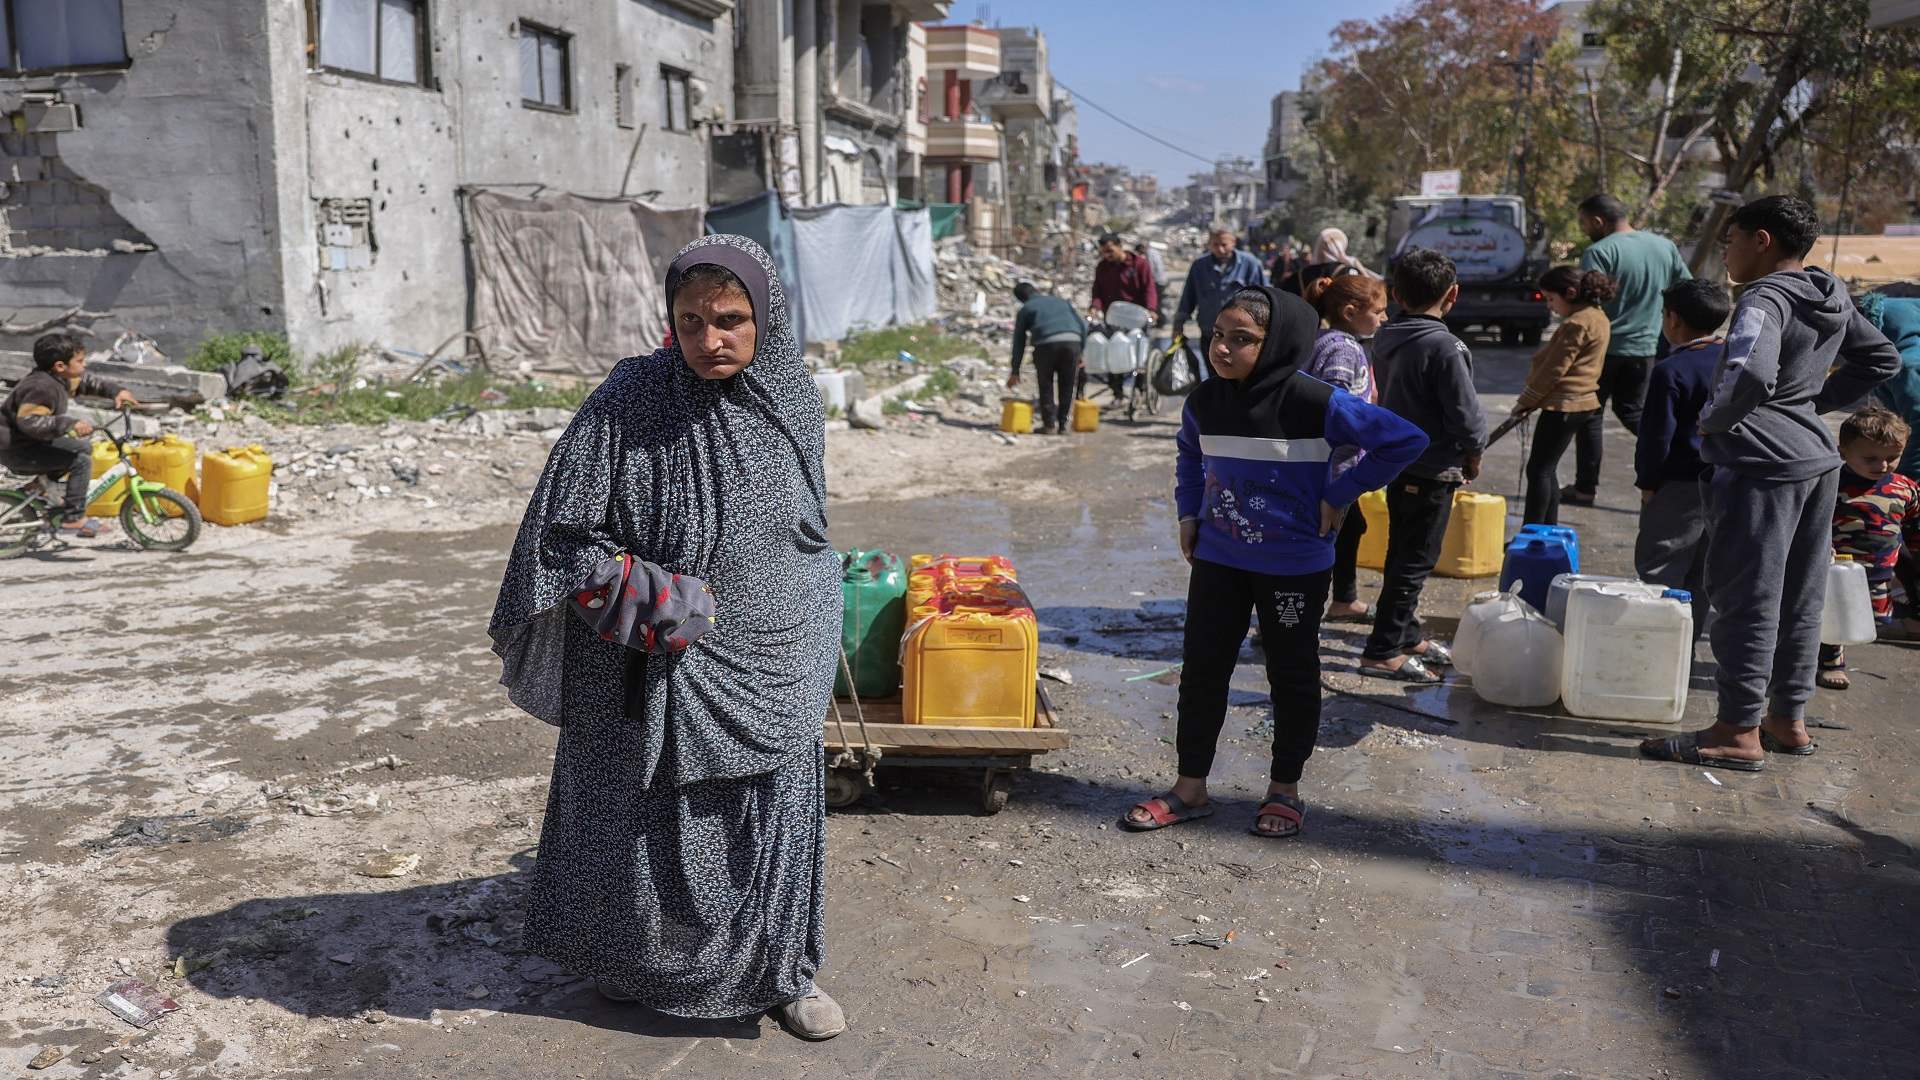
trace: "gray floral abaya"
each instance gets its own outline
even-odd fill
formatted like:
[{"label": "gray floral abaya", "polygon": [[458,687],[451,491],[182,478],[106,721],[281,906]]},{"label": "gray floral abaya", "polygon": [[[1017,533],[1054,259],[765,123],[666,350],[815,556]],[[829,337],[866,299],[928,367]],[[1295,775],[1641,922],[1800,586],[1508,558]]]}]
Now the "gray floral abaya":
[{"label": "gray floral abaya", "polygon": [[[759,343],[752,364],[727,380],[701,380],[675,347],[621,361],[583,406],[553,451],[516,540],[490,628],[512,701],[561,730],[529,903],[528,942],[537,953],[668,1014],[725,1018],[760,1012],[806,993],[823,958],[824,807],[821,731],[831,689],[841,617],[838,566],[826,539],[823,418],[818,395],[797,347],[784,294],[767,253],[747,238],[714,235],[684,248],[668,276],[669,297],[684,270],[704,262],[722,265],[743,280],[753,302]],[[717,607],[712,630],[685,652],[638,652],[599,638],[566,603],[600,561],[620,552],[708,583]]]}]

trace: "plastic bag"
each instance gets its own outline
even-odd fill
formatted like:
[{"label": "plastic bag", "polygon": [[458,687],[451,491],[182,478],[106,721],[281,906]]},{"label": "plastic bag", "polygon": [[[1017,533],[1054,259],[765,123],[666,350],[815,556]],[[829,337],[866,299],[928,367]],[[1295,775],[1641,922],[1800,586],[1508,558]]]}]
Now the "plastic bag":
[{"label": "plastic bag", "polygon": [[1190,345],[1182,339],[1177,349],[1169,349],[1162,356],[1152,375],[1154,388],[1161,396],[1181,396],[1191,391],[1196,384],[1193,374],[1193,365],[1197,358]]}]

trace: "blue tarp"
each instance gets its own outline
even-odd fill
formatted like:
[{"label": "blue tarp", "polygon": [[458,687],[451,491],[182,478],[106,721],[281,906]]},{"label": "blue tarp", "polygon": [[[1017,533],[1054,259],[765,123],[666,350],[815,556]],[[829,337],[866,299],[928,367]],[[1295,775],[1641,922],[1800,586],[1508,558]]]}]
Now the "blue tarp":
[{"label": "blue tarp", "polygon": [[787,296],[796,334],[803,348],[808,340],[805,322],[804,281],[800,273],[792,218],[777,193],[770,191],[749,199],[706,211],[706,225],[708,234],[726,233],[742,235],[754,240],[769,252]]}]

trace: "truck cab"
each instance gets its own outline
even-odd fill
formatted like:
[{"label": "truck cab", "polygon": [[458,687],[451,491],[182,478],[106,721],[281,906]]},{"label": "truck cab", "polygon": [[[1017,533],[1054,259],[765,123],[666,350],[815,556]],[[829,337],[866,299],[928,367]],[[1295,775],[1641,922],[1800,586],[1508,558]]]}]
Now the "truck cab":
[{"label": "truck cab", "polygon": [[1389,264],[1408,248],[1423,247],[1441,251],[1454,261],[1460,286],[1459,300],[1446,318],[1450,330],[1459,334],[1471,328],[1498,335],[1504,345],[1537,345],[1551,318],[1536,284],[1546,260],[1535,251],[1524,200],[1512,195],[1464,195],[1460,196],[1410,196],[1393,199],[1387,219],[1386,245]]}]

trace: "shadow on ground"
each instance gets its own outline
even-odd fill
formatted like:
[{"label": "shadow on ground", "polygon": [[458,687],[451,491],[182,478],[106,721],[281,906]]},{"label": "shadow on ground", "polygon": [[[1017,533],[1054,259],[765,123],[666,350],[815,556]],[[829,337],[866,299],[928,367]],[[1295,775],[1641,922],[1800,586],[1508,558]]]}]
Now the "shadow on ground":
[{"label": "shadow on ground", "polygon": [[[1920,862],[1910,845],[1857,825],[1836,810],[1814,809],[1812,816],[1849,834],[1852,842],[1804,843],[1697,830],[1641,831],[1622,824],[1573,829],[1443,818],[1390,817],[1342,808],[1317,808],[1306,840],[1287,845],[1297,855],[1340,850],[1420,866],[1499,874],[1555,899],[1556,916],[1586,926],[1590,934],[1552,935],[1476,928],[1490,939],[1470,951],[1521,961],[1570,936],[1590,940],[1592,977],[1624,976],[1655,1000],[1700,1067],[1689,1075],[1737,1080],[1899,1074],[1920,1052],[1920,993],[1902,948],[1914,945]],[[357,1017],[376,1009],[412,1019],[471,1007],[549,1017],[643,1036],[754,1038],[759,1021],[685,1021],[602,1000],[583,982],[522,951],[519,913],[529,856],[521,855],[513,873],[413,888],[258,898],[172,925],[166,939],[196,988],[214,997],[256,997],[309,1017]],[[1035,773],[1024,780],[1019,798],[1066,824],[1104,823],[1148,791]],[[946,781],[916,772],[911,785],[882,786],[885,810],[855,808],[851,813],[949,813],[966,780]],[[1636,1000],[1557,1002],[1568,990],[1549,974],[1529,976],[1517,1016],[1548,1005],[1604,1008],[1621,1024],[1645,1024],[1646,1008]],[[1224,799],[1216,819],[1183,828],[1182,839],[1198,842],[1254,811]],[[1169,852],[1165,840],[1108,831],[1092,843],[1137,846],[1142,860]],[[913,985],[876,988],[902,1010],[922,1008]],[[1455,989],[1480,996],[1505,992],[1490,985]],[[1024,1006],[1008,1004],[1008,1022],[1040,1021],[1017,1014]],[[1577,956],[1573,980],[1587,977],[1588,957]]]}]

